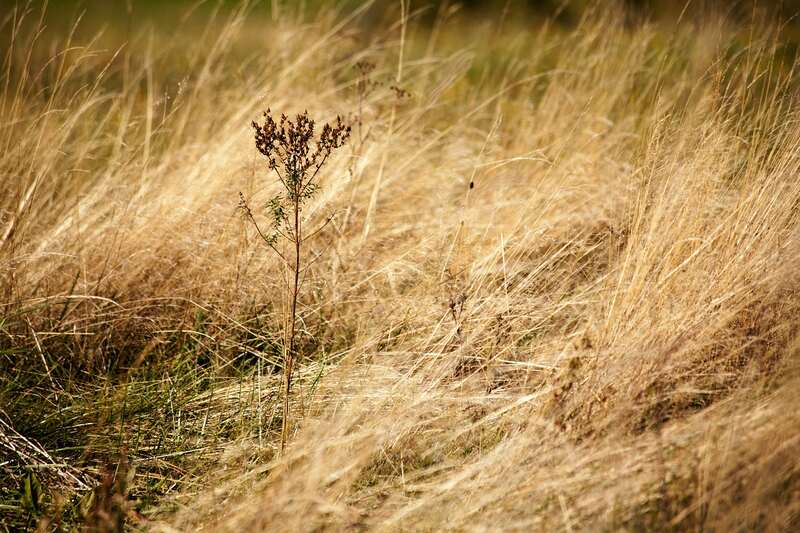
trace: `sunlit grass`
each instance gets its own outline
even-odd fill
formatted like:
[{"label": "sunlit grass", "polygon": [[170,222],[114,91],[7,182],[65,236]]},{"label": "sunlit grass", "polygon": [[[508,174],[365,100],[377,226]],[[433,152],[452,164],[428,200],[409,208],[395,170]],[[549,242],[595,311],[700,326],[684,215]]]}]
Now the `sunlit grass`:
[{"label": "sunlit grass", "polygon": [[[770,22],[696,13],[678,23],[634,23],[619,10],[591,9],[573,25],[532,23],[500,13],[418,12],[365,4],[360,8],[288,10],[274,17],[262,6],[175,13],[181,24],[111,22],[102,34],[91,15],[74,27],[20,7],[4,22],[0,122],[0,520],[9,528],[88,524],[112,528],[123,517],[130,526],[166,530],[348,529],[442,530],[793,529],[800,515],[798,441],[800,201],[796,61],[786,37]],[[311,228],[338,214],[315,238],[297,313],[297,362],[291,408],[297,418],[284,455],[279,457],[287,271],[236,212],[241,190],[252,206],[261,206],[277,193],[253,144],[251,122],[265,109],[357,123],[350,143],[327,162],[319,192],[301,213]]]}]

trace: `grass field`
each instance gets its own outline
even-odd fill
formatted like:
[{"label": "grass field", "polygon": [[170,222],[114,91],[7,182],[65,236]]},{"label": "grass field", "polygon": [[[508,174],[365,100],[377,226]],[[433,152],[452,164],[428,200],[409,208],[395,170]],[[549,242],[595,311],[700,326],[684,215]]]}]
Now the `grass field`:
[{"label": "grass field", "polygon": [[[552,19],[516,7],[474,10],[393,2],[173,6],[160,12],[148,3],[121,3],[113,16],[57,2],[43,10],[36,2],[0,11],[0,530],[290,531],[351,530],[414,531],[795,531],[800,528],[800,103],[794,25],[782,25],[768,8],[744,12],[696,7],[654,19],[600,2]],[[325,226],[309,242],[297,310],[295,364],[286,450],[281,455],[282,379],[289,325],[291,273],[237,207],[241,191],[258,222],[269,225],[266,203],[281,187],[255,145],[252,124],[267,108],[293,116],[305,110],[321,124],[341,115],[353,127],[348,143],[333,153],[319,174],[320,189],[299,215],[306,227]]]}]

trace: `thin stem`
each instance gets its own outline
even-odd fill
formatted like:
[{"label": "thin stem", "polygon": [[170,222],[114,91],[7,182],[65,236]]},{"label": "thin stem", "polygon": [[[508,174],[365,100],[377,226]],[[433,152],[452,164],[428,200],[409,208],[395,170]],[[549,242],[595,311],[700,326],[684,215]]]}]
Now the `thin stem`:
[{"label": "thin stem", "polygon": [[289,401],[291,390],[292,376],[295,354],[296,317],[297,309],[297,302],[299,293],[301,269],[301,252],[302,240],[299,197],[295,197],[293,204],[293,212],[295,255],[293,274],[293,285],[291,293],[289,329],[288,336],[288,346],[284,354],[283,404],[283,416],[281,438],[281,453],[284,453],[289,431],[290,406]]}]

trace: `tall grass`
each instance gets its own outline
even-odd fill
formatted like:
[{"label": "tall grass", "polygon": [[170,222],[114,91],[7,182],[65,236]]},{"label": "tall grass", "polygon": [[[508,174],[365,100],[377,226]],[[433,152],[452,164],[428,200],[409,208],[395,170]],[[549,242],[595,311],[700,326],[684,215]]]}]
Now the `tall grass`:
[{"label": "tall grass", "polygon": [[[672,24],[632,23],[617,9],[591,8],[574,28],[527,25],[513,18],[470,20],[443,8],[430,27],[405,2],[378,18],[370,9],[321,11],[311,19],[288,9],[275,21],[250,8],[187,14],[176,28],[112,26],[97,36],[79,21],[71,32],[48,30],[46,13],[19,7],[4,21],[0,126],[0,515],[9,528],[86,522],[111,529],[120,522],[160,530],[348,529],[459,530],[790,530],[799,526],[800,277],[800,154],[795,59],[778,26],[757,18],[744,24],[712,11]],[[348,113],[364,129],[349,156],[341,150],[328,162],[319,193],[301,214],[315,228],[334,210],[343,214],[316,237],[304,291],[297,302],[297,343],[292,413],[302,413],[280,457],[284,295],[281,260],[256,243],[253,229],[235,214],[240,189],[254,206],[278,192],[264,183],[249,124],[266,107],[312,114],[324,122]],[[42,512],[25,503],[24,488],[33,471],[42,488]]]}]

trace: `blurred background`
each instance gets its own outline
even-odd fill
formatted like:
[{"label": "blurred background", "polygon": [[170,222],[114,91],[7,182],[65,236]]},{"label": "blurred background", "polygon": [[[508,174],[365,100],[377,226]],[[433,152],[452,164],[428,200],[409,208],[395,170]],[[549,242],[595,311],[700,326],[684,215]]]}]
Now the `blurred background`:
[{"label": "blurred background", "polygon": [[[796,16],[800,11],[800,0],[741,0],[737,1],[711,0],[618,0],[614,2],[598,2],[590,0],[409,0],[412,12],[416,12],[420,19],[432,21],[437,13],[448,12],[460,12],[472,16],[506,12],[525,16],[531,21],[550,19],[563,24],[574,24],[588,8],[601,9],[606,6],[622,5],[628,11],[633,23],[637,20],[674,20],[681,16],[690,16],[714,10],[738,17],[751,17],[755,11],[798,25]],[[49,0],[50,11],[65,15],[86,11],[87,15],[106,18],[110,21],[135,15],[140,17],[159,18],[190,9],[197,11],[232,8],[241,4],[240,0],[172,0],[168,1],[152,0]],[[253,9],[271,16],[280,11],[308,12],[326,8],[350,9],[363,4],[364,0],[254,0],[249,3]],[[373,15],[399,10],[400,0],[375,0],[372,4]],[[0,0],[3,11],[9,12],[14,5],[27,5],[24,1]],[[34,1],[26,3],[35,8],[42,1]]]},{"label": "blurred background", "polygon": [[[100,47],[110,48],[154,34],[183,41],[195,39],[202,32],[224,19],[245,5],[253,35],[259,34],[259,22],[301,24],[314,20],[322,12],[338,17],[359,9],[359,15],[351,26],[369,31],[391,28],[399,20],[402,7],[408,9],[412,24],[421,29],[440,23],[459,32],[466,25],[475,27],[475,44],[488,37],[494,41],[543,24],[566,30],[573,28],[585,17],[596,18],[603,12],[623,10],[624,16],[615,18],[632,28],[645,23],[669,27],[678,23],[692,23],[722,15],[727,21],[747,23],[754,20],[780,29],[782,54],[786,58],[793,58],[800,44],[800,0],[608,0],[409,0],[405,3],[400,0],[251,0],[244,4],[241,0],[48,0],[45,17],[49,37],[57,39],[73,32],[82,41],[93,39]],[[38,14],[44,0],[0,0],[0,20],[13,18],[14,8],[23,7]]]}]

